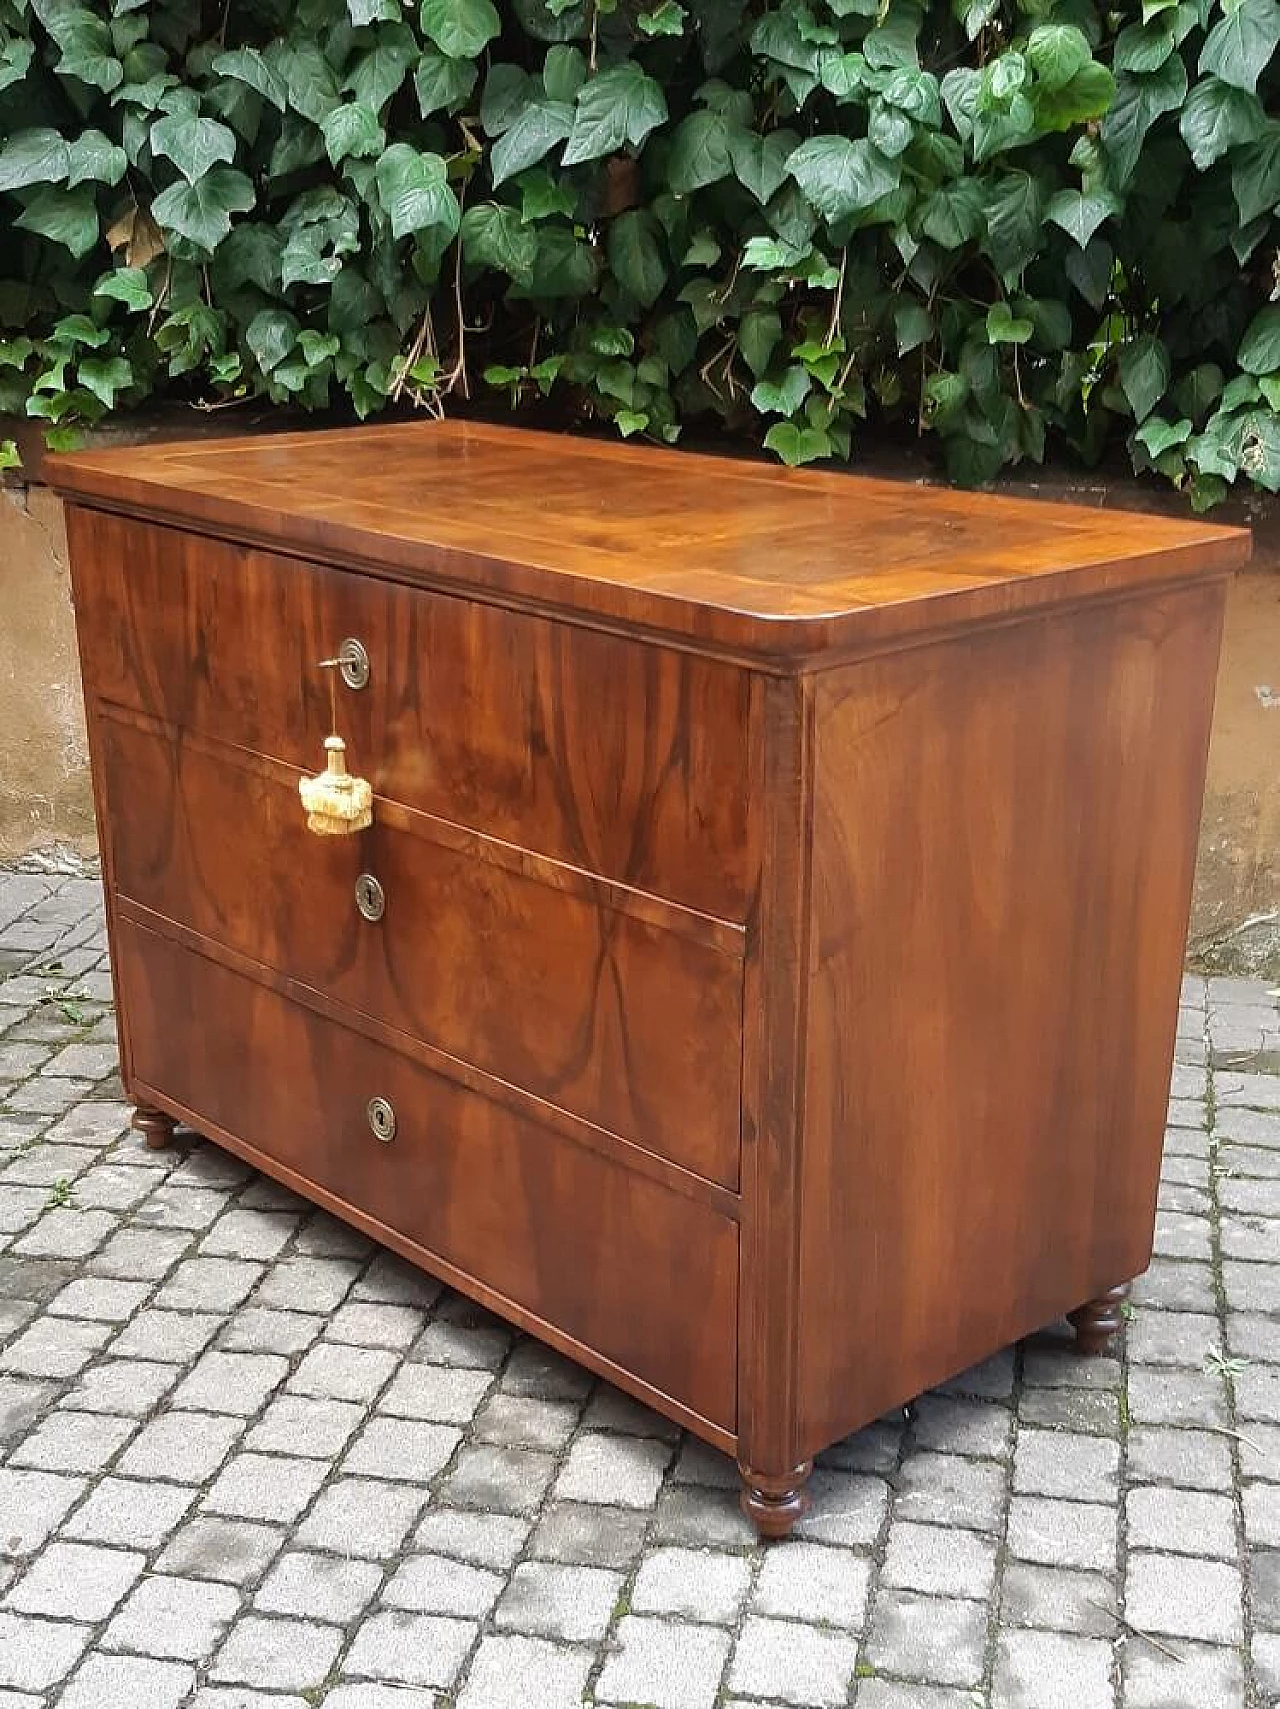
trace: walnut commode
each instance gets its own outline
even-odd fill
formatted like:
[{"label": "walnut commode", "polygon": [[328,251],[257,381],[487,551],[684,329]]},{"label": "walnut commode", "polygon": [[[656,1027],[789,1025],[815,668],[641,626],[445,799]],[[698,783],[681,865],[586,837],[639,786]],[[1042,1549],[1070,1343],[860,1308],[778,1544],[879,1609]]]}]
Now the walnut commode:
[{"label": "walnut commode", "polygon": [[849,1432],[1065,1312],[1091,1352],[1119,1326],[1123,1283],[1148,1262],[1226,574],[1249,550],[1240,531],[453,423],[426,423],[75,455],[50,465],[66,497],[125,1077],[148,1144],[185,1122],[738,1457],[747,1513],[771,1537],[796,1523],[814,1455]]}]

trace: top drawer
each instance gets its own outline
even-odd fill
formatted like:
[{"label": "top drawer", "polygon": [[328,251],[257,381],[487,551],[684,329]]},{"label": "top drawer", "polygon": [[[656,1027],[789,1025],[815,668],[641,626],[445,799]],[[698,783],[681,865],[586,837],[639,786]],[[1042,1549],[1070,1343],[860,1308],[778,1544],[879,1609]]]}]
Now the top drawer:
[{"label": "top drawer", "polygon": [[330,673],[316,668],[348,636],[361,640],[372,660],[369,686],[353,691],[337,680],[338,722],[352,769],[369,777],[377,794],[694,908],[739,922],[746,917],[751,886],[746,817],[748,674],[734,667],[665,648],[71,505],[68,526],[84,674],[90,694],[315,771],[329,724]]}]

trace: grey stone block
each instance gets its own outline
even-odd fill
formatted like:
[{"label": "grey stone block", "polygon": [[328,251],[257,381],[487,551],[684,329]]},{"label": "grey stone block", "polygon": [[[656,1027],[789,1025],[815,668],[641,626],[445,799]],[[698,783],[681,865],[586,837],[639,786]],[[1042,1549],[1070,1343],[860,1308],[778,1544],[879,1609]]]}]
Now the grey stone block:
[{"label": "grey stone block", "polygon": [[328,1471],[327,1464],[307,1458],[241,1452],[228,1462],[211,1487],[202,1506],[203,1511],[234,1517],[286,1524],[294,1522],[312,1500],[324,1481]]},{"label": "grey stone block", "polygon": [[368,1347],[379,1347],[397,1350],[407,1349],[422,1331],[424,1313],[413,1306],[352,1300],[340,1307],[327,1325],[326,1336],[333,1341]]},{"label": "grey stone block", "polygon": [[1259,1483],[1247,1484],[1242,1493],[1245,1535],[1250,1546],[1280,1548],[1280,1483]]},{"label": "grey stone block", "polygon": [[158,1571],[240,1585],[258,1580],[282,1547],[285,1535],[284,1530],[243,1521],[197,1516],[176,1532],[157,1562]]},{"label": "grey stone block", "polygon": [[596,1686],[596,1700],[602,1703],[651,1703],[654,1709],[713,1709],[730,1646],[729,1635],[708,1627],[631,1617],[620,1622],[615,1648],[609,1656]]},{"label": "grey stone block", "polygon": [[1096,1639],[1046,1632],[1020,1631],[1000,1633],[992,1695],[992,1709],[1113,1709],[1115,1697],[1110,1675],[1112,1646]]},{"label": "grey stone block", "polygon": [[541,1561],[526,1561],[517,1566],[494,1614],[496,1627],[571,1642],[600,1642],[609,1626],[623,1582],[623,1574],[605,1569]]},{"label": "grey stone block", "polygon": [[558,1500],[596,1502],[632,1508],[653,1507],[671,1456],[671,1448],[665,1443],[640,1438],[584,1433],[574,1440],[554,1488]]},{"label": "grey stone block", "polygon": [[494,1374],[501,1368],[511,1347],[514,1332],[498,1327],[480,1327],[438,1319],[428,1325],[411,1350],[410,1357],[415,1361],[486,1370]]},{"label": "grey stone block", "polygon": [[95,1654],[87,1658],[59,1699],[59,1709],[133,1709],[177,1709],[188,1702],[195,1680],[195,1670],[189,1665],[134,1656]]},{"label": "grey stone block", "polygon": [[643,1559],[631,1593],[631,1606],[637,1614],[651,1613],[731,1626],[737,1620],[751,1583],[751,1565],[745,1557],[706,1550],[661,1547]]},{"label": "grey stone block", "polygon": [[382,1592],[381,1600],[388,1606],[418,1613],[444,1614],[479,1620],[487,1617],[506,1583],[501,1574],[447,1556],[426,1554],[411,1556],[401,1564]]},{"label": "grey stone block", "polygon": [[1074,1571],[1013,1560],[1007,1564],[1002,1582],[1001,1622],[1010,1627],[1027,1626],[1074,1633],[1113,1640],[1118,1630],[1116,1615],[1116,1588],[1113,1578],[1102,1574]]},{"label": "grey stone block", "polygon": [[581,1709],[587,1679],[593,1658],[590,1650],[568,1649],[540,1640],[516,1636],[492,1635],[483,1638],[457,1702],[457,1709],[528,1709],[535,1703],[542,1709]]},{"label": "grey stone block", "polygon": [[178,1408],[230,1414],[246,1418],[256,1413],[288,1374],[288,1361],[280,1355],[229,1353],[211,1350],[201,1355],[191,1372],[173,1394],[172,1404]]},{"label": "grey stone block", "polygon": [[413,1539],[414,1547],[484,1567],[505,1571],[510,1568],[524,1547],[530,1529],[528,1521],[509,1515],[481,1513],[434,1505],[423,1516]]},{"label": "grey stone block", "polygon": [[1010,1553],[1015,1557],[1043,1564],[1109,1572],[1114,1570],[1117,1544],[1115,1510],[1108,1506],[1017,1495],[1011,1501],[1007,1540]]},{"label": "grey stone block", "polygon": [[329,1460],[339,1456],[366,1415],[360,1403],[318,1399],[285,1393],[275,1396],[245,1439],[245,1448],[254,1452],[271,1452]]},{"label": "grey stone block", "polygon": [[1133,1364],[1182,1366],[1201,1369],[1209,1354],[1221,1348],[1221,1329],[1216,1316],[1208,1314],[1171,1311],[1137,1312],[1128,1329],[1128,1351]]},{"label": "grey stone block", "polygon": [[0,1611],[0,1687],[33,1693],[48,1690],[66,1676],[84,1652],[92,1634],[90,1627]]},{"label": "grey stone block", "polygon": [[428,1482],[445,1467],[461,1439],[461,1432],[453,1427],[424,1421],[389,1418],[373,1418],[349,1448],[344,1465],[345,1472],[408,1482]]},{"label": "grey stone block", "polygon": [[591,1503],[551,1502],[544,1508],[529,1546],[529,1553],[535,1557],[579,1564],[618,1568],[628,1567],[639,1555],[645,1536],[649,1516],[645,1511],[613,1508]]},{"label": "grey stone block", "polygon": [[288,1384],[291,1391],[326,1398],[370,1403],[386,1383],[398,1364],[397,1356],[391,1351],[321,1343],[307,1353]]},{"label": "grey stone block", "polygon": [[1236,1560],[1235,1505],[1230,1495],[1154,1487],[1130,1489],[1125,1502],[1129,1544],[1135,1548]]},{"label": "grey stone block", "polygon": [[1012,1419],[1004,1408],[967,1399],[930,1394],[920,1397],[914,1428],[914,1441],[925,1449],[1005,1460],[1011,1451]]},{"label": "grey stone block", "polygon": [[[871,1574],[871,1562],[844,1549],[799,1540],[773,1546],[765,1555],[752,1596],[752,1612],[765,1615],[792,1618],[826,1626],[860,1629],[865,1617]],[[901,1527],[919,1532],[923,1527]]]},{"label": "grey stone block", "polygon": [[468,1444],[461,1449],[441,1490],[441,1498],[449,1504],[528,1516],[537,1511],[555,1470],[555,1461],[551,1456],[533,1451],[508,1449],[482,1444]]},{"label": "grey stone block", "polygon": [[170,1479],[199,1484],[213,1475],[229,1453],[244,1429],[243,1420],[230,1416],[172,1410],[146,1425],[127,1450],[117,1468],[123,1476]]},{"label": "grey stone block", "polygon": [[[559,1403],[495,1392],[475,1417],[475,1432],[477,1439],[509,1447],[529,1447],[550,1452],[558,1452],[568,1440],[577,1425],[578,1409],[571,1403]],[[432,1368],[417,1366],[409,1369],[420,1370]]]},{"label": "grey stone block", "polygon": [[239,1607],[239,1599],[234,1589],[224,1584],[157,1575],[141,1582],[111,1621],[101,1641],[104,1650],[121,1650],[164,1659],[199,1661],[209,1656]]},{"label": "grey stone block", "polygon": [[90,1319],[119,1324],[131,1316],[152,1291],[148,1282],[131,1282],[119,1279],[89,1277],[71,1282],[51,1301],[47,1309],[51,1315]]},{"label": "grey stone block", "polygon": [[123,1358],[175,1363],[183,1366],[199,1355],[212,1339],[224,1320],[218,1314],[166,1311],[149,1307],[139,1312],[112,1343],[112,1352]]},{"label": "grey stone block", "polygon": [[1202,1372],[1170,1369],[1139,1368],[1129,1371],[1128,1402],[1131,1420],[1137,1424],[1162,1424],[1200,1426],[1211,1423],[1225,1428],[1229,1422],[1223,1384],[1220,1377]]},{"label": "grey stone block", "polygon": [[35,1470],[6,1469],[0,1469],[0,1536],[5,1554],[16,1556],[31,1554],[44,1543],[87,1487],[84,1479]]},{"label": "grey stone block", "polygon": [[32,1564],[7,1598],[7,1605],[18,1612],[93,1623],[106,1619],[135,1583],[145,1566],[145,1556],[139,1553],[57,1541],[49,1545]]},{"label": "grey stone block", "polygon": [[156,1296],[156,1305],[163,1309],[176,1310],[229,1312],[241,1304],[263,1273],[259,1264],[227,1258],[188,1258],[181,1262]]},{"label": "grey stone block", "polygon": [[268,1261],[276,1257],[292,1237],[300,1219],[294,1214],[236,1207],[226,1211],[212,1226],[198,1248],[201,1255],[230,1256],[253,1260]]},{"label": "grey stone block", "polygon": [[[187,1230],[194,1235],[208,1228],[225,1208],[229,1198],[225,1191],[198,1188],[182,1182],[182,1176],[178,1173],[156,1187],[134,1215],[138,1223],[155,1228]],[[225,1278],[217,1278],[216,1287],[224,1285]]]},{"label": "grey stone block", "polygon": [[462,1368],[428,1364],[406,1364],[399,1370],[379,1401],[379,1411],[387,1414],[463,1425],[471,1421],[493,1381],[492,1373],[484,1369]]},{"label": "grey stone block", "polygon": [[444,1688],[453,1685],[478,1631],[472,1622],[445,1617],[409,1614],[398,1610],[375,1614],[363,1621],[344,1663],[344,1672],[352,1677]]},{"label": "grey stone block", "polygon": [[1120,1457],[1118,1444],[1108,1438],[1039,1430],[1030,1428],[1020,1431],[1015,1454],[1013,1484],[1015,1492],[1095,1502],[1115,1501]]},{"label": "grey stone block", "polygon": [[178,1524],[192,1505],[198,1492],[193,1488],[109,1477],[99,1484],[67,1523],[66,1536],[149,1550],[158,1547]]},{"label": "grey stone block", "polygon": [[[185,1233],[137,1228],[124,1228],[115,1233],[94,1256],[88,1268],[94,1274],[136,1280],[157,1280],[165,1275],[180,1258],[189,1245],[189,1238]],[[199,1302],[193,1304],[188,1295],[181,1309],[199,1309]]]},{"label": "grey stone block", "polygon": [[1227,1491],[1232,1482],[1231,1445],[1227,1438],[1203,1431],[1155,1426],[1138,1426],[1131,1429],[1128,1440],[1127,1471],[1130,1480],[1167,1483],[1189,1488]]},{"label": "grey stone block", "polygon": [[324,1488],[295,1536],[299,1545],[372,1558],[383,1557],[397,1553],[428,1497],[425,1489],[360,1478],[342,1478]]},{"label": "grey stone block", "polygon": [[1257,1365],[1239,1372],[1234,1379],[1237,1408],[1242,1419],[1248,1421],[1256,1420],[1265,1423],[1280,1423],[1280,1366]]},{"label": "grey stone block", "polygon": [[1137,1627],[1158,1634],[1196,1638],[1212,1643],[1240,1644],[1243,1636],[1242,1615],[1242,1582],[1239,1570],[1233,1565],[1164,1554],[1129,1552],[1126,1582],[1126,1617]]},{"label": "grey stone block", "polygon": [[753,1616],[744,1623],[730,1666],[728,1681],[730,1690],[802,1705],[807,1709],[831,1709],[846,1702],[857,1659],[858,1640],[850,1634],[827,1632],[789,1622]]},{"label": "grey stone block", "polygon": [[26,1377],[61,1379],[73,1376],[83,1369],[104,1346],[111,1333],[110,1325],[71,1319],[38,1319],[0,1354],[0,1371]]},{"label": "grey stone block", "polygon": [[242,1682],[264,1690],[315,1691],[327,1677],[342,1645],[342,1631],[316,1622],[263,1617],[251,1614],[242,1617],[233,1627],[210,1668],[210,1678],[216,1681]]},{"label": "grey stone block", "polygon": [[359,1266],[350,1260],[292,1256],[277,1263],[269,1270],[255,1296],[256,1302],[262,1306],[312,1313],[325,1313],[334,1311],[350,1291],[359,1273]]},{"label": "grey stone block", "polygon": [[382,1568],[373,1562],[299,1551],[280,1556],[254,1598],[255,1609],[269,1613],[313,1618],[336,1625],[349,1625],[371,1601],[382,1579]]},{"label": "grey stone block", "polygon": [[68,1473],[98,1473],[104,1470],[138,1427],[133,1420],[114,1416],[59,1409],[48,1414],[36,1429],[19,1444],[10,1455],[10,1465]]},{"label": "grey stone block", "polygon": [[502,1374],[501,1385],[505,1392],[546,1400],[575,1402],[584,1400],[592,1388],[595,1379],[581,1367],[536,1340],[526,1339],[517,1344]]},{"label": "grey stone block", "polygon": [[324,1329],[325,1321],[322,1316],[260,1307],[250,1304],[242,1308],[226,1325],[218,1339],[218,1350],[230,1352],[269,1353],[290,1357],[302,1352],[313,1343]]},{"label": "grey stone block", "polygon": [[151,1361],[121,1358],[107,1360],[87,1370],[66,1397],[65,1405],[72,1409],[140,1418],[154,1409],[179,1380],[180,1370],[177,1366]]},{"label": "grey stone block", "polygon": [[895,1522],[890,1529],[882,1574],[884,1584],[951,1597],[986,1599],[990,1594],[995,1581],[996,1550],[994,1541],[971,1532],[937,1526]]},{"label": "grey stone block", "polygon": [[893,1505],[895,1520],[997,1531],[1003,1522],[1007,1485],[1006,1469],[1000,1463],[917,1450],[903,1461]]},{"label": "grey stone block", "polygon": [[1234,1650],[1181,1642],[1165,1646],[1177,1656],[1178,1660],[1138,1640],[1125,1645],[1123,1667],[1123,1709],[1180,1709],[1185,1703],[1203,1709],[1244,1709],[1248,1700],[1242,1656]]},{"label": "grey stone block", "polygon": [[867,1654],[870,1664],[880,1671],[901,1675],[916,1681],[965,1687],[975,1687],[982,1678],[987,1634],[988,1612],[985,1605],[954,1598],[933,1598],[910,1592],[882,1589],[877,1596],[868,1633]]},{"label": "grey stone block", "polygon": [[[795,1535],[801,1539],[851,1547],[870,1546],[878,1536],[889,1506],[889,1487],[881,1478],[831,1471],[813,1473],[808,1484],[812,1505],[797,1527]],[[731,1540],[735,1537],[755,1541],[754,1531],[749,1526],[745,1534],[733,1526],[729,1537],[708,1537],[709,1542]],[[716,1504],[730,1514],[739,1514],[737,1502],[721,1494]]]}]

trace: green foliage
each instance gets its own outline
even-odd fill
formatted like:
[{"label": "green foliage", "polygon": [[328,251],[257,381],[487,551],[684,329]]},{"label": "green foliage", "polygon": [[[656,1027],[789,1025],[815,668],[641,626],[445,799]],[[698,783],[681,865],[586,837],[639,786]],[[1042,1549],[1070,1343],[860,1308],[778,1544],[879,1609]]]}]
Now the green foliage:
[{"label": "green foliage", "polygon": [[0,0],[0,412],[29,414],[63,444],[79,427],[162,391],[207,408],[254,398],[369,417],[394,400],[432,410],[473,394],[563,420],[590,415],[669,443],[687,422],[718,423],[793,464],[851,455],[857,435],[904,431],[936,436],[954,478],[976,483],[1053,445],[1092,462],[1117,440],[1206,509],[1239,480],[1280,491],[1280,5],[1268,0],[907,0],[299,0]]}]

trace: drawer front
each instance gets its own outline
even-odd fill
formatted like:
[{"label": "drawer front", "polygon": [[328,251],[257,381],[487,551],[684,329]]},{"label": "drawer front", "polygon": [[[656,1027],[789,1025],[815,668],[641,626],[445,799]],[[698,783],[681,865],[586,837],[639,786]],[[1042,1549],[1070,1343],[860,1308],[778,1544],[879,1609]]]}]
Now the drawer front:
[{"label": "drawer front", "polygon": [[[98,718],[97,760],[112,843],[112,874],[117,893],[529,1092],[731,1188],[738,1183],[743,932],[403,809],[376,802],[374,826],[355,837],[318,837],[307,830],[293,771],[195,736],[169,740],[131,714],[110,711]],[[362,872],[377,878],[385,900],[381,919],[362,919],[354,891]]]},{"label": "drawer front", "polygon": [[361,640],[371,657],[370,682],[358,691],[337,683],[339,725],[353,765],[383,796],[697,909],[735,920],[745,919],[751,890],[746,819],[747,673],[644,643],[71,506],[68,522],[84,671],[91,694],[313,771],[330,724],[330,673],[316,668],[347,636]]},{"label": "drawer front", "polygon": [[[719,1427],[734,1430],[738,1226],[720,1213],[452,1083],[417,1064],[125,919],[118,925],[118,973],[132,1076],[420,1247],[540,1318]],[[395,1137],[385,1144],[371,1130],[366,1107],[371,1098],[385,1098],[396,1113]]]}]

